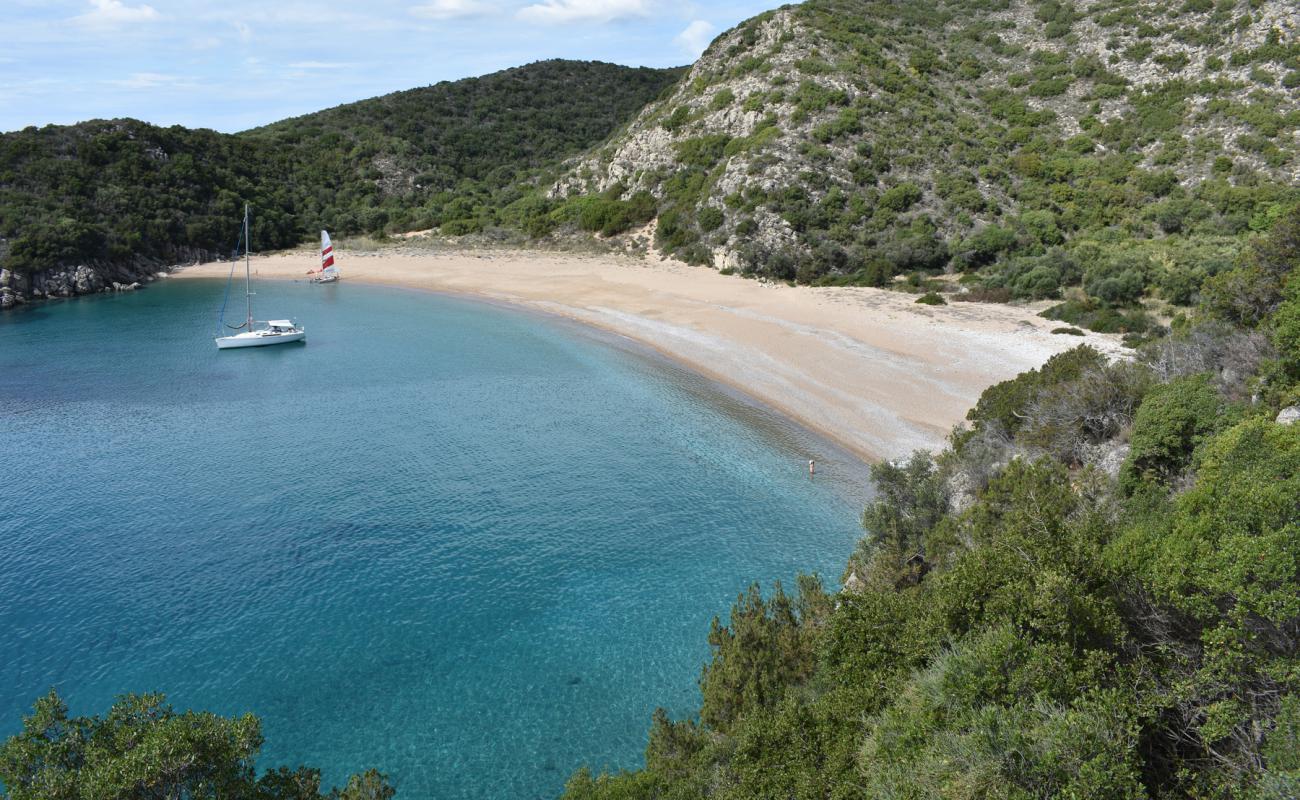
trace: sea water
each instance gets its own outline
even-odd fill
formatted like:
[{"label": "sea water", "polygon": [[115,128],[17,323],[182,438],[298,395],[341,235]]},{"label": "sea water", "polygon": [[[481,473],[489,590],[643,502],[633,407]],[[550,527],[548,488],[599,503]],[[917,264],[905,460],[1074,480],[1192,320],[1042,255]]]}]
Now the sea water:
[{"label": "sea water", "polygon": [[[266,741],[258,766],[320,766],[328,783],[372,766],[389,774],[405,798],[553,797],[573,770],[637,768],[656,705],[681,718],[698,707],[698,671],[708,657],[707,630],[750,582],[792,584],[800,571],[819,571],[832,587],[857,536],[866,468],[830,445],[733,394],[634,345],[560,320],[469,300],[379,287],[262,282],[256,297],[258,315],[296,316],[308,330],[309,344],[219,352],[212,341],[225,281],[167,281],[134,294],[50,303],[0,316],[0,737],[13,734],[36,697],[55,686],[76,714],[103,714],[119,693],[161,691],[176,708],[260,716]],[[226,317],[242,317],[242,287],[236,284]]]}]

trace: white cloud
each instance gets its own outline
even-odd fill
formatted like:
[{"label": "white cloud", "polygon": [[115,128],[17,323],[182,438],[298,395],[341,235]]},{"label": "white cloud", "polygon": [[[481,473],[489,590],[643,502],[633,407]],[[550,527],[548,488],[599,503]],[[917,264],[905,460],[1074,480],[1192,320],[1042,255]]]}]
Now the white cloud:
[{"label": "white cloud", "polygon": [[426,3],[411,7],[409,12],[418,17],[437,20],[459,19],[482,16],[495,12],[496,8],[493,4],[479,0],[433,0]]},{"label": "white cloud", "polygon": [[231,23],[235,28],[241,41],[246,44],[250,42],[253,35],[251,27],[247,24],[241,21],[236,21]]},{"label": "white cloud", "polygon": [[717,28],[711,23],[704,20],[694,20],[672,40],[688,55],[693,59],[699,57],[713,40]]},{"label": "white cloud", "polygon": [[652,0],[543,0],[523,8],[516,15],[518,19],[528,22],[555,24],[571,22],[593,22],[602,23],[631,18],[650,16]]},{"label": "white cloud", "polygon": [[161,16],[151,5],[128,6],[121,0],[90,0],[91,10],[75,18],[79,23],[101,26],[112,26],[156,20]]}]

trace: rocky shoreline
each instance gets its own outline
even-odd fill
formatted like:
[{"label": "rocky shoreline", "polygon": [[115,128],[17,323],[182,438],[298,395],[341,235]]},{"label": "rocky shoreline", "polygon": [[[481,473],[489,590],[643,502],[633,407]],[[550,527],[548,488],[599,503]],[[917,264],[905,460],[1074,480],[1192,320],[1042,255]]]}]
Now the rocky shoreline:
[{"label": "rocky shoreline", "polygon": [[85,295],[133,291],[152,281],[167,277],[177,266],[161,267],[157,265],[135,264],[93,266],[57,267],[29,274],[0,268],[0,310],[11,309],[35,300],[67,298]]}]

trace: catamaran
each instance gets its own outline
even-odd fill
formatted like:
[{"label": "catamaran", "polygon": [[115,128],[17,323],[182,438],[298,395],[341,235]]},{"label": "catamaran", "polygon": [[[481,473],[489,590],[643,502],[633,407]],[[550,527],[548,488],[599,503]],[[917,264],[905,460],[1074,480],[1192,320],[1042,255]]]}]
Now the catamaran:
[{"label": "catamaran", "polygon": [[313,283],[331,283],[339,281],[341,276],[336,266],[331,241],[327,231],[321,230],[321,265],[319,269],[308,272],[317,276],[311,279]]},{"label": "catamaran", "polygon": [[[254,347],[305,341],[305,330],[291,320],[270,320],[265,323],[265,327],[255,328],[256,323],[253,316],[251,282],[251,260],[249,242],[249,208],[246,203],[242,234],[245,253],[246,277],[246,301],[247,311],[246,320],[238,326],[231,326],[224,322],[225,302],[219,318],[222,326],[235,330],[244,330],[234,335],[216,337],[215,342],[219,349]],[[230,284],[233,279],[234,267],[233,264],[226,294],[228,299]]]}]

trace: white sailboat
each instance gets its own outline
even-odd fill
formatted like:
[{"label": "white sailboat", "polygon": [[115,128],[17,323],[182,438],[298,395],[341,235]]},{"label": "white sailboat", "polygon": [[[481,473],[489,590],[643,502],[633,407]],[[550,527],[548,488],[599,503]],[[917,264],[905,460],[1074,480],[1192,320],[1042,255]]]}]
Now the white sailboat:
[{"label": "white sailboat", "polygon": [[331,241],[327,231],[321,230],[321,267],[317,270],[311,272],[317,276],[311,279],[313,283],[331,283],[339,281],[341,276],[336,266]]},{"label": "white sailboat", "polygon": [[243,234],[246,269],[246,293],[247,313],[245,322],[238,326],[225,326],[235,330],[244,329],[239,333],[228,336],[219,336],[214,339],[219,349],[254,347],[305,341],[305,330],[291,320],[271,320],[266,322],[264,327],[254,328],[256,323],[253,317],[251,282],[251,261],[249,241],[249,209],[246,203],[243,225]]}]

